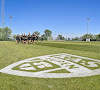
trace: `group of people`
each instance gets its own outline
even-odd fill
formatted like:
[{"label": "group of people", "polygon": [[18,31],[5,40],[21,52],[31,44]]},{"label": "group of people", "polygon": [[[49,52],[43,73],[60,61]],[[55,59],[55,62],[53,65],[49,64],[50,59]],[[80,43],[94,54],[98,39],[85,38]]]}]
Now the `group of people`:
[{"label": "group of people", "polygon": [[[31,36],[30,33],[27,35],[23,34],[25,35],[22,34],[21,36],[17,35],[16,38],[16,43],[18,44],[20,42],[23,44],[27,43],[30,44],[32,43],[35,44],[35,41],[36,39],[38,44],[39,35],[37,33],[37,36],[34,32]],[[41,40],[43,44],[43,41],[44,35],[42,35]]]}]

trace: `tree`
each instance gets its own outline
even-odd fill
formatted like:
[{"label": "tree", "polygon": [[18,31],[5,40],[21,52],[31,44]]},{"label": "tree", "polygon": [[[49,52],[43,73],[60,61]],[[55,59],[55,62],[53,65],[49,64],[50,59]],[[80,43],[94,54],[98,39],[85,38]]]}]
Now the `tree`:
[{"label": "tree", "polygon": [[[86,34],[82,36],[82,40],[85,41],[86,41],[87,37],[87,34]],[[88,34],[89,40],[90,38],[93,42],[93,35],[92,34]]]},{"label": "tree", "polygon": [[98,35],[100,39],[100,32]]},{"label": "tree", "polygon": [[4,28],[0,28],[0,40],[9,40],[10,37],[12,32],[10,29],[11,28],[6,27]]},{"label": "tree", "polygon": [[0,39],[3,35],[3,30],[4,29],[0,28]]},{"label": "tree", "polygon": [[79,40],[79,38],[77,37],[75,37],[75,40]]},{"label": "tree", "polygon": [[3,34],[4,38],[9,38],[12,32],[10,29],[11,28],[6,27],[4,28],[3,29]]},{"label": "tree", "polygon": [[96,41],[100,41],[100,32],[97,36],[96,34]]},{"label": "tree", "polygon": [[40,32],[36,31],[33,33],[40,35]]},{"label": "tree", "polygon": [[44,31],[46,37],[51,36],[52,35],[52,31],[47,29]]},{"label": "tree", "polygon": [[77,37],[73,38],[71,39],[73,40],[79,40],[79,38]]},{"label": "tree", "polygon": [[65,40],[65,39],[62,35],[58,35],[57,38],[59,40]]}]

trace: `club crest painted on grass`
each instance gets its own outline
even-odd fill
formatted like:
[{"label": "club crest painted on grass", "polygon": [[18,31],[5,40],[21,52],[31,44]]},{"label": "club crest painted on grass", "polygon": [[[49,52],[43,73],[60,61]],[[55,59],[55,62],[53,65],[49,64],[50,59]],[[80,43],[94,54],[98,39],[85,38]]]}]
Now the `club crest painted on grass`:
[{"label": "club crest painted on grass", "polygon": [[4,73],[9,74],[20,76],[32,77],[43,78],[65,78],[78,77],[82,77],[95,75],[99,75],[100,73],[100,60],[88,58],[80,56],[73,55],[64,53],[59,53],[61,54],[55,54],[42,56],[26,59],[12,64],[0,70],[0,72]]}]

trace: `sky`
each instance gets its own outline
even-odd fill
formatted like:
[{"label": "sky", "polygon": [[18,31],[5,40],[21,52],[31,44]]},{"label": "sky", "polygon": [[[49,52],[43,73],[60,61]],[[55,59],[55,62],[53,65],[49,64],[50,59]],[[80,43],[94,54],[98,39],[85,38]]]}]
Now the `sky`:
[{"label": "sky", "polygon": [[[86,34],[87,32],[87,17],[89,17],[90,18],[89,23],[89,33],[93,34],[97,34],[100,33],[100,0],[5,0],[5,26],[11,27],[10,26],[10,13],[12,16],[12,26],[11,28],[13,36],[15,34],[21,34],[23,33],[28,34],[30,31],[31,35],[34,31],[39,31],[42,35],[44,32],[44,30],[48,29],[52,31],[54,37],[55,35],[61,34],[65,36],[72,35]],[[1,26],[1,13],[0,15],[0,28]],[[0,6],[1,4],[1,0],[0,1]],[[1,6],[0,8],[1,10]]]}]

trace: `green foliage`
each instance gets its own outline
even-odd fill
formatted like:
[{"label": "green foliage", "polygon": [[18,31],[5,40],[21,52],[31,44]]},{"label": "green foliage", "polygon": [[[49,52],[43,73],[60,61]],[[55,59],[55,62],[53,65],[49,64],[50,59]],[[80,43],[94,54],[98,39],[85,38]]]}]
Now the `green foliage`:
[{"label": "green foliage", "polygon": [[92,40],[93,40],[93,35],[91,34],[86,34],[82,36],[82,40],[85,41],[86,41],[87,37]]},{"label": "green foliage", "polygon": [[100,39],[100,32],[98,36],[99,36]]},{"label": "green foliage", "polygon": [[4,28],[0,28],[0,40],[3,41],[9,41],[10,40],[11,42],[11,39],[9,39],[12,32],[10,29],[11,28],[6,27]]},{"label": "green foliage", "polygon": [[97,36],[96,34],[96,41],[100,41],[100,32]]},{"label": "green foliage", "polygon": [[53,35],[52,34],[52,31],[47,29],[44,31],[46,37],[49,36]]},{"label": "green foliage", "polygon": [[73,40],[79,40],[79,38],[77,37],[73,38],[71,39]]},{"label": "green foliage", "polygon": [[44,37],[44,40],[47,40],[47,37]]},{"label": "green foliage", "polygon": [[91,40],[92,41],[100,41],[100,34],[95,35],[91,34],[86,34],[81,37],[76,37],[71,39],[74,40],[79,40],[86,41],[87,38]]},{"label": "green foliage", "polygon": [[88,38],[92,41],[100,41],[99,34],[97,35],[90,34],[86,34],[81,37],[79,38],[82,38],[82,41],[86,41],[87,37]]},{"label": "green foliage", "polygon": [[36,31],[33,33],[40,35],[40,32]]},{"label": "green foliage", "polygon": [[57,40],[65,40],[65,39],[62,35],[58,35],[56,39]]},{"label": "green foliage", "polygon": [[0,28],[0,39],[3,35],[3,30],[4,29]]}]

